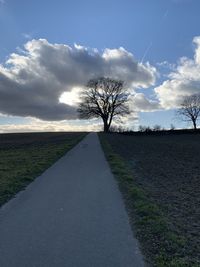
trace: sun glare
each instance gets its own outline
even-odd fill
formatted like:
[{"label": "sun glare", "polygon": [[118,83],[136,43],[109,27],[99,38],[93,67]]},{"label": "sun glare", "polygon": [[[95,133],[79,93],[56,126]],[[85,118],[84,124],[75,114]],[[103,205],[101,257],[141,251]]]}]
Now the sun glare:
[{"label": "sun glare", "polygon": [[81,89],[82,88],[77,87],[75,88],[73,88],[72,91],[68,92],[64,92],[60,97],[59,100],[60,103],[68,104],[66,105],[74,106],[78,104],[80,97],[79,97]]}]

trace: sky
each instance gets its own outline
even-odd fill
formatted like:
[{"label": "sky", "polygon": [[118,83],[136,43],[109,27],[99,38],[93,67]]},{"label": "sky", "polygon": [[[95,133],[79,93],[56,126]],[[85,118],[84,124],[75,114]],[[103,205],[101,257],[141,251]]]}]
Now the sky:
[{"label": "sky", "polygon": [[196,93],[200,93],[200,18],[199,14],[200,6],[200,0],[100,0],[71,1],[63,0],[52,1],[26,0],[0,0],[0,132],[46,131],[97,130],[101,127],[99,120],[94,119],[89,121],[79,120],[76,110],[80,93],[89,79],[102,76],[107,76],[126,81],[125,85],[130,92],[130,106],[132,113],[123,120],[124,127],[137,129],[138,125],[152,126],[158,124],[168,129],[172,123],[177,128],[190,126],[177,118],[175,112],[184,97]]}]

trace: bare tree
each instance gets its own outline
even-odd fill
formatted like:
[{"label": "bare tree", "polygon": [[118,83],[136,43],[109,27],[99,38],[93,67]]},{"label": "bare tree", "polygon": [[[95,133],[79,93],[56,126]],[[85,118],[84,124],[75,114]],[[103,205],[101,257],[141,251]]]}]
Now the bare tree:
[{"label": "bare tree", "polygon": [[199,117],[200,113],[200,96],[199,94],[195,94],[195,95],[185,97],[181,104],[180,108],[178,109],[177,114],[182,117],[184,121],[190,121],[194,124],[193,125],[195,131],[197,128],[197,121]]},{"label": "bare tree", "polygon": [[113,118],[117,116],[119,117],[130,113],[127,105],[129,93],[125,90],[123,85],[123,81],[102,77],[101,78],[93,79],[89,81],[84,91],[82,92],[81,99],[78,110],[80,118],[84,119],[95,118],[99,117],[103,120],[104,128],[104,132],[108,132],[110,128]]}]

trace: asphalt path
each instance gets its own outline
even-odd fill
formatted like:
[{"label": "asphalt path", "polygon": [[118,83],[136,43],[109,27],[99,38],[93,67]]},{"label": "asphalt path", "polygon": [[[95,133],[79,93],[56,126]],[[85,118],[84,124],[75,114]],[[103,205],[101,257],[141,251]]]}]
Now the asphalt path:
[{"label": "asphalt path", "polygon": [[133,237],[122,198],[104,155],[99,142],[97,134],[91,133],[85,137],[82,141],[41,175],[23,191],[17,194],[15,198],[11,200],[0,209],[0,267],[132,267],[144,267],[143,258],[138,247],[137,240]]}]

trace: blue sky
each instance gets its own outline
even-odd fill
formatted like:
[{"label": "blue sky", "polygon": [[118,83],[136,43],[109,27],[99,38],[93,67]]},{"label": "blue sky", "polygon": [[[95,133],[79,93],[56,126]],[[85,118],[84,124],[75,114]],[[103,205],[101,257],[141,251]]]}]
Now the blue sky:
[{"label": "blue sky", "polygon": [[1,59],[15,50],[17,46],[22,46],[25,42],[23,34],[29,34],[34,38],[45,38],[52,42],[73,44],[76,43],[86,46],[102,49],[107,47],[114,48],[121,46],[134,53],[137,58],[141,59],[150,43],[154,43],[146,57],[148,61],[155,62],[167,60],[173,62],[183,55],[192,56],[191,42],[192,38],[199,34],[199,19],[200,2],[197,0],[141,0],[117,1],[107,0],[97,1],[93,0],[89,1],[67,1],[63,0],[57,1],[49,1],[5,0],[5,4],[1,5],[1,20],[0,33],[3,37],[1,41]]},{"label": "blue sky", "polygon": [[[193,38],[200,35],[200,18],[199,14],[200,6],[200,1],[196,0],[120,0],[116,1],[112,0],[105,0],[97,1],[93,0],[77,1],[66,1],[62,0],[56,1],[5,0],[0,2],[0,34],[1,38],[0,47],[0,64],[5,65],[5,61],[9,58],[11,53],[20,53],[19,48],[23,49],[24,44],[33,39],[45,39],[51,44],[66,44],[73,47],[74,43],[85,47],[97,48],[101,54],[106,48],[115,49],[122,47],[127,51],[133,54],[135,59],[139,62],[148,62],[158,70],[159,74],[154,85],[148,85],[149,89],[141,89],[140,93],[155,100],[155,95],[154,88],[162,84],[162,82],[169,79],[166,75],[173,71],[171,65],[175,68],[183,66],[178,63],[183,56],[193,60],[196,45],[193,42]],[[174,121],[174,108],[169,110],[149,112],[139,112],[139,124],[148,125],[161,124],[166,128],[172,123],[178,127],[183,125],[180,122]],[[5,117],[0,118],[0,122],[3,126],[7,122],[13,124],[28,123],[29,119],[25,119],[16,114],[17,117]]]}]

